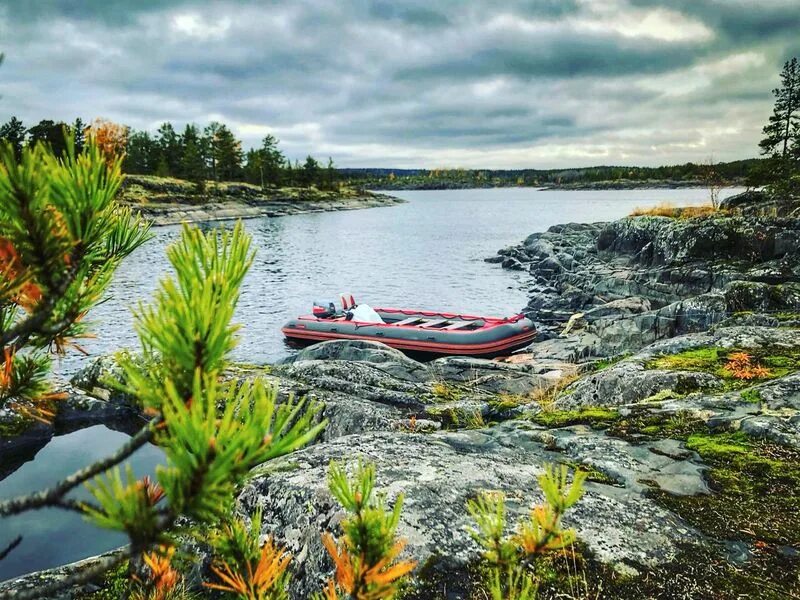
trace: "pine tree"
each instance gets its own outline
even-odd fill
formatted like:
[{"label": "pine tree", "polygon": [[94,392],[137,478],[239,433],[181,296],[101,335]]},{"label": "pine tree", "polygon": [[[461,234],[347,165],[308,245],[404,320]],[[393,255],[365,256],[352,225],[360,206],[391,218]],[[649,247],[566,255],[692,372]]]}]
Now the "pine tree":
[{"label": "pine tree", "polygon": [[49,413],[52,399],[46,379],[51,360],[50,349],[63,351],[86,331],[81,317],[102,298],[115,269],[124,258],[147,238],[147,228],[128,211],[117,207],[113,199],[121,182],[119,160],[108,163],[105,155],[93,142],[82,155],[75,156],[72,140],[68,139],[64,156],[60,160],[46,144],[25,147],[18,165],[10,144],[2,144],[0,150],[0,321],[0,363],[6,376],[0,377],[0,408],[11,408],[27,418],[41,418]]},{"label": "pine tree", "polygon": [[270,134],[263,138],[261,152],[264,184],[279,186],[281,182],[281,176],[284,164],[286,161],[285,157],[278,147],[279,140],[274,136]]},{"label": "pine tree", "polygon": [[207,174],[207,169],[204,144],[198,129],[194,124],[187,125],[181,138],[181,161],[180,176],[194,183],[198,186],[198,191],[202,192],[204,188],[204,184]]},{"label": "pine tree", "polygon": [[181,145],[180,140],[171,123],[165,122],[159,127],[156,137],[156,141],[160,156],[157,165],[158,174],[162,176],[176,176],[180,173]]},{"label": "pine tree", "polygon": [[763,130],[765,136],[759,145],[763,154],[768,157],[766,178],[774,192],[791,192],[793,187],[800,185],[791,183],[800,173],[800,149],[798,145],[800,126],[800,66],[796,57],[784,64],[781,74],[781,86],[773,90],[776,99],[772,115]]},{"label": "pine tree", "polygon": [[306,159],[302,167],[302,180],[304,185],[308,187],[318,183],[319,180],[320,168],[318,161],[309,155]]},{"label": "pine tree", "polygon": [[71,133],[74,140],[75,150],[76,154],[82,154],[86,141],[86,133],[87,125],[83,122],[81,118],[76,118],[76,119],[71,128]]},{"label": "pine tree", "polygon": [[156,170],[158,164],[159,150],[157,144],[148,132],[132,132],[128,138],[125,157],[123,163],[123,168],[124,172],[134,174],[153,174]]},{"label": "pine tree", "polygon": [[326,169],[325,168],[324,185],[325,189],[330,190],[335,190],[337,187],[337,175],[334,163],[331,157],[329,157]]},{"label": "pine tree", "polygon": [[210,152],[212,159],[212,175],[216,181],[231,181],[240,179],[242,175],[242,163],[244,157],[241,144],[227,126],[217,122],[213,122],[206,129],[206,134],[209,140]]},{"label": "pine tree", "polygon": [[68,125],[62,122],[57,123],[51,120],[42,120],[36,125],[27,130],[30,137],[30,144],[43,143],[49,144],[53,151],[56,157],[62,157],[66,151],[67,145],[66,139],[68,134]]},{"label": "pine tree", "polygon": [[22,122],[14,116],[8,122],[0,126],[0,139],[6,140],[12,147],[17,160],[20,160],[26,136],[26,130]]},{"label": "pine tree", "polygon": [[[104,556],[88,568],[34,589],[11,592],[16,600],[55,596],[60,589],[98,578],[125,560],[142,556],[151,571],[175,577],[166,560],[153,553],[177,546],[177,535],[191,533],[192,528],[218,524],[230,516],[236,494],[253,467],[296,450],[313,440],[326,424],[317,420],[319,407],[291,399],[277,403],[277,390],[261,380],[242,382],[222,378],[238,327],[231,323],[242,282],[253,260],[249,238],[240,223],[231,231],[202,231],[186,227],[167,253],[174,275],[162,279],[151,304],[140,306],[134,317],[142,348],[141,360],[122,353],[116,357],[124,375],[121,386],[152,420],[111,455],[76,472],[44,490],[0,502],[0,518],[47,507],[80,513],[95,526],[118,531],[130,539],[123,552]],[[0,289],[0,374],[0,407],[44,419],[50,415],[41,401],[55,402],[45,378],[49,357],[43,353],[46,348],[62,349],[85,330],[80,317],[101,299],[119,262],[147,238],[147,229],[113,201],[122,179],[119,158],[111,163],[93,141],[85,154],[75,158],[70,139],[64,160],[58,160],[45,144],[24,150],[19,166],[8,143],[0,151],[0,260],[4,277]],[[138,479],[118,466],[151,440],[163,450],[167,465],[157,471],[157,483]],[[68,495],[85,483],[93,499],[77,502]],[[13,543],[3,553],[14,551]]]}]

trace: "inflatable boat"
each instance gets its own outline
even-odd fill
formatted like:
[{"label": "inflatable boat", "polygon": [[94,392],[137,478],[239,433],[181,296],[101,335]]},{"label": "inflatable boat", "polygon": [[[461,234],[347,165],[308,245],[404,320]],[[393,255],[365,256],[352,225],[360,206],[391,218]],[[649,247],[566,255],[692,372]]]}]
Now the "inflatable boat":
[{"label": "inflatable boat", "polygon": [[521,314],[505,318],[486,317],[442,312],[393,308],[367,308],[363,310],[364,305],[356,305],[351,301],[343,300],[341,310],[332,303],[315,303],[313,314],[300,316],[290,321],[281,329],[286,338],[292,341],[306,344],[335,339],[348,339],[377,341],[404,351],[443,355],[492,356],[507,354],[530,344],[536,333],[532,321]]}]

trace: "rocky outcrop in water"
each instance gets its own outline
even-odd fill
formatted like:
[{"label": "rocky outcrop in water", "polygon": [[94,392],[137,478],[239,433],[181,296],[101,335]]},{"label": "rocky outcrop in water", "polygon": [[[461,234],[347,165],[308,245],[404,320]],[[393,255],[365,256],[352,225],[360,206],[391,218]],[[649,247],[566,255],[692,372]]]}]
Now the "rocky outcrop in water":
[{"label": "rocky outcrop in water", "polygon": [[730,215],[695,219],[676,219],[665,217],[635,217],[609,223],[559,225],[528,237],[522,244],[501,250],[490,262],[500,262],[504,268],[523,270],[530,272],[530,300],[525,312],[553,336],[562,332],[565,323],[572,318],[571,332],[582,331],[565,344],[562,339],[543,347],[537,344],[537,353],[560,358],[603,356],[634,350],[659,339],[694,331],[701,331],[743,312],[751,312],[751,320],[789,318],[800,310],[800,219],[770,219]]}]

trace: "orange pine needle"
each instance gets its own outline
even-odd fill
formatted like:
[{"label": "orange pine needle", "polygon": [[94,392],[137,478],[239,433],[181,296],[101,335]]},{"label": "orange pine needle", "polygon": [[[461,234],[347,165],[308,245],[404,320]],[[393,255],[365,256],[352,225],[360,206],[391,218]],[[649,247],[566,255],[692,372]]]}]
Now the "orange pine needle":
[{"label": "orange pine needle", "polygon": [[158,551],[143,554],[143,561],[150,568],[153,591],[153,595],[150,596],[151,600],[165,600],[169,592],[176,587],[180,580],[180,575],[176,570],[172,568],[171,562],[175,552],[175,548],[171,547],[161,546]]},{"label": "orange pine needle", "polygon": [[222,583],[203,583],[207,588],[234,593],[250,600],[260,600],[266,597],[267,592],[277,584],[288,567],[292,555],[277,547],[269,538],[262,548],[260,557],[254,569],[251,563],[246,564],[246,576],[230,565],[224,562],[217,566],[212,565],[212,570]]}]

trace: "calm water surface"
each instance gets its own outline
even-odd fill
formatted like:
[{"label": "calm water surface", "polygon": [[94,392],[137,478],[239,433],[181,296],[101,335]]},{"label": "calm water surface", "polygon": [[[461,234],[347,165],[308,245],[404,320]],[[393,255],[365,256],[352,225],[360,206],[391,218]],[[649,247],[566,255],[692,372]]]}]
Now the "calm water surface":
[{"label": "calm water surface", "polygon": [[[396,306],[504,316],[520,311],[527,303],[522,273],[508,271],[482,261],[503,247],[518,243],[529,234],[559,223],[603,221],[623,217],[634,208],[668,202],[678,205],[706,203],[705,190],[565,191],[539,191],[531,189],[474,190],[396,192],[409,203],[397,207],[250,220],[245,223],[257,251],[255,262],[244,283],[236,318],[243,325],[234,358],[250,362],[272,362],[291,353],[279,330],[288,318],[310,311],[312,300],[338,297],[338,292],[351,291],[357,300],[376,306]],[[154,228],[154,238],[128,258],[117,273],[111,289],[112,298],[89,313],[97,337],[81,341],[90,357],[74,354],[62,359],[57,371],[68,376],[94,356],[124,348],[138,348],[133,332],[131,307],[150,298],[160,278],[170,272],[163,250],[179,235],[180,227]],[[52,511],[39,511],[0,521],[0,549],[19,532],[24,535],[23,544],[0,564],[0,580],[31,571],[51,567],[112,549],[124,542],[122,536],[88,526],[76,515]],[[120,446],[126,436],[100,426],[56,438],[0,485],[0,499],[44,486]],[[134,466],[138,475],[152,473],[161,456],[158,450],[150,447],[134,456]]]},{"label": "calm water surface", "polygon": [[[102,553],[125,544],[128,539],[123,534],[96,528],[86,523],[79,514],[53,508],[46,508],[0,519],[0,548],[4,548],[20,534],[23,538],[21,544],[0,562],[0,581],[33,571],[53,567]],[[39,452],[34,460],[27,463],[0,483],[0,498],[7,498],[36,491],[54,483],[58,479],[108,455],[113,450],[124,444],[129,436],[102,426],[94,426],[64,436],[56,437]],[[154,474],[156,464],[161,462],[163,455],[157,447],[147,445],[132,456],[128,463],[137,477]],[[90,499],[90,494],[81,487],[69,496],[78,499]]]},{"label": "calm water surface", "polygon": [[[272,362],[293,352],[286,344],[279,329],[290,317],[309,312],[314,299],[337,299],[339,292],[351,291],[357,300],[374,306],[434,309],[501,316],[517,313],[528,303],[520,275],[482,261],[501,248],[521,241],[528,235],[559,223],[604,221],[622,217],[638,206],[650,206],[666,201],[677,205],[706,203],[706,190],[552,191],[513,188],[507,189],[396,192],[409,203],[397,207],[248,220],[245,227],[252,234],[257,258],[244,283],[236,318],[243,325],[234,358],[250,362]],[[159,278],[168,272],[164,248],[179,235],[180,226],[154,228],[155,238],[136,252],[120,267],[111,290],[112,299],[89,313],[98,336],[81,344],[92,356],[114,351],[122,347],[137,348],[137,340],[133,331],[131,308],[151,297]],[[58,369],[67,375],[87,362],[80,354],[65,358]]]}]

